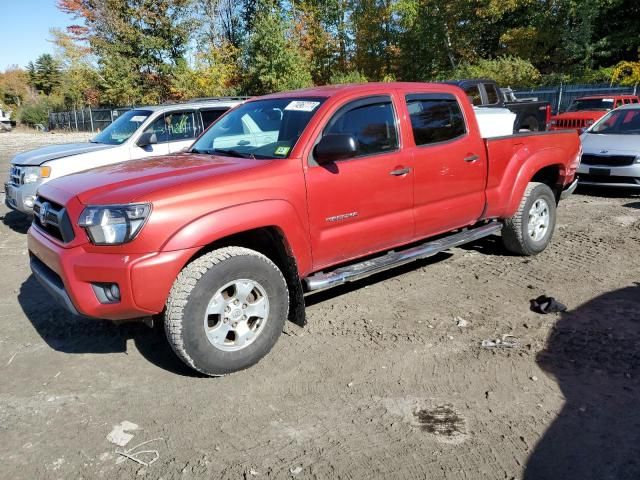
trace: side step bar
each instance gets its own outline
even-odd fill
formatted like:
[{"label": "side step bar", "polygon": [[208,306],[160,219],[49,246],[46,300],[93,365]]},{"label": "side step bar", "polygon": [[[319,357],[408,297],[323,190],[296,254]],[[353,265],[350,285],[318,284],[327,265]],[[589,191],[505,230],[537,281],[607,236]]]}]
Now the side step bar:
[{"label": "side step bar", "polygon": [[502,224],[498,222],[494,222],[466,230],[401,251],[392,251],[386,254],[362,262],[349,265],[327,272],[319,272],[304,279],[309,291],[322,290],[353,281],[408,263],[415,260],[429,257],[448,249],[468,243],[499,232],[502,228]]}]

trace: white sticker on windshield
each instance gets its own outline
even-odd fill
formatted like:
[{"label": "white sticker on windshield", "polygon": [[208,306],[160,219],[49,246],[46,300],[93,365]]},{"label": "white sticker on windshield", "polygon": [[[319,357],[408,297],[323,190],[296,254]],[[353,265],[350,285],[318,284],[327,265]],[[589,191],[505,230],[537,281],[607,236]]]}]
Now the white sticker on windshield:
[{"label": "white sticker on windshield", "polygon": [[321,102],[307,101],[291,101],[285,108],[285,110],[294,111],[312,112]]},{"label": "white sticker on windshield", "polygon": [[133,122],[143,122],[147,117],[142,115],[139,115],[131,117],[130,121]]}]

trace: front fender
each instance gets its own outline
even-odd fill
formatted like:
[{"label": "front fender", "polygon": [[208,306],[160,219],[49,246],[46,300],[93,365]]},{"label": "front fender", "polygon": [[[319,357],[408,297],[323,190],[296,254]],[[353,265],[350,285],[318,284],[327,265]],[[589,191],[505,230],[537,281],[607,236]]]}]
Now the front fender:
[{"label": "front fender", "polygon": [[305,220],[298,215],[294,207],[285,200],[264,200],[225,208],[205,215],[196,219],[173,234],[163,246],[161,251],[169,251],[197,247],[203,247],[228,236],[259,228],[272,227],[278,228],[282,234],[287,247],[296,260],[300,276],[311,271],[311,254]]}]

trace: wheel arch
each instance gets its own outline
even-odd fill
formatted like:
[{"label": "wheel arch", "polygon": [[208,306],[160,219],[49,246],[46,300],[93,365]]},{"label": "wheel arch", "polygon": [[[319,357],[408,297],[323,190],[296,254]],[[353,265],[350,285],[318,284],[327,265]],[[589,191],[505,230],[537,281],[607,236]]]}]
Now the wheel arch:
[{"label": "wheel arch", "polygon": [[[181,269],[198,258],[214,250],[230,246],[245,247],[263,254],[276,264],[285,277],[290,296],[290,308],[289,319],[302,327],[306,322],[302,284],[300,279],[311,267],[311,254],[304,227],[301,222],[296,222],[297,216],[293,208],[288,202],[278,200],[251,203],[211,213],[192,222],[173,235],[162,249],[166,251],[194,246],[198,248],[194,254],[181,265]],[[266,218],[275,222],[265,223]]]}]

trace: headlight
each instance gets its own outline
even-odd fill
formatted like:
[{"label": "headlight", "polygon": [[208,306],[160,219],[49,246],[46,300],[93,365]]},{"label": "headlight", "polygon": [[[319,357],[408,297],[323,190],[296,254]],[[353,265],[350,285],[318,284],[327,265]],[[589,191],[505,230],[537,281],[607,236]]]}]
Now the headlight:
[{"label": "headlight", "polygon": [[86,230],[93,244],[98,245],[116,245],[126,243],[134,239],[141,229],[146,221],[151,211],[151,204],[131,204],[127,205],[88,206],[82,213],[78,224]]},{"label": "headlight", "polygon": [[51,167],[47,166],[39,166],[37,167],[26,167],[24,170],[23,182],[24,184],[37,182],[40,178],[48,178],[51,173]]}]

